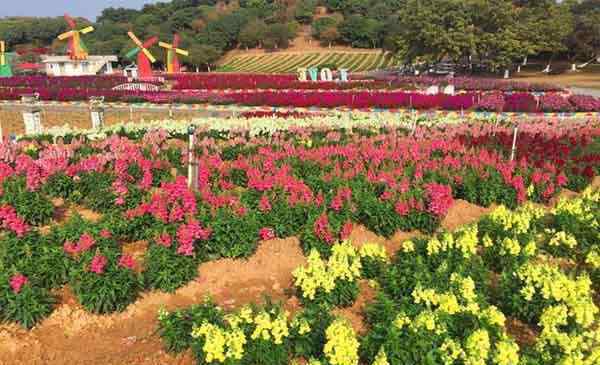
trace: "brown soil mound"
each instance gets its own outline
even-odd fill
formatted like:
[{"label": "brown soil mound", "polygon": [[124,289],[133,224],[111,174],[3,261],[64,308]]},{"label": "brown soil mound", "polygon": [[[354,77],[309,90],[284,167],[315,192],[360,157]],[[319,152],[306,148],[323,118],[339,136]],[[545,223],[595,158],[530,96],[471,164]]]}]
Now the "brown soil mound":
[{"label": "brown soil mound", "polygon": [[452,231],[463,225],[476,222],[486,215],[493,211],[493,206],[486,208],[475,205],[463,200],[458,199],[454,201],[454,203],[450,208],[446,216],[442,221],[441,225],[444,229]]},{"label": "brown soil mound", "polygon": [[199,302],[207,295],[212,296],[217,303],[224,307],[235,307],[251,302],[260,302],[264,296],[285,300],[284,290],[292,285],[292,270],[306,262],[296,238],[264,241],[253,256],[247,260],[222,259],[200,265],[198,278],[173,294],[153,292],[143,294],[141,299],[127,308],[125,312],[104,316],[91,314],[82,309],[72,298],[67,288],[62,291],[61,304],[52,315],[31,331],[24,330],[16,325],[0,325],[0,364],[46,365],[53,364],[101,364],[105,365],[140,364],[192,364],[192,357],[188,353],[177,357],[164,353],[159,337],[155,334],[157,310],[161,307],[169,309],[184,307]]}]

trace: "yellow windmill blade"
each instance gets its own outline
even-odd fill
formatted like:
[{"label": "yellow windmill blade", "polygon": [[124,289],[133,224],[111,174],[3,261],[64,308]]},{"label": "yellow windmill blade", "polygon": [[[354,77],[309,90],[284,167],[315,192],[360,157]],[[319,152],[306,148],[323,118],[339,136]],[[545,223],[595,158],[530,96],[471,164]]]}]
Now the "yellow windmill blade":
[{"label": "yellow windmill blade", "polygon": [[142,46],[142,42],[130,31],[127,33],[128,35],[138,47],[143,48]]},{"label": "yellow windmill blade", "polygon": [[94,31],[94,27],[93,26],[89,26],[85,28],[84,28],[79,31],[82,34],[86,34],[91,32]]},{"label": "yellow windmill blade", "polygon": [[156,60],[153,56],[146,48],[143,48],[141,49],[150,61],[151,63],[155,63],[156,61]]},{"label": "yellow windmill blade", "polygon": [[181,49],[175,49],[176,53],[186,56],[189,56],[189,52],[185,50]]},{"label": "yellow windmill blade", "polygon": [[0,53],[3,53],[1,54],[5,53],[5,41],[0,41]]},{"label": "yellow windmill blade", "polygon": [[159,46],[163,48],[171,49],[173,48],[171,44],[166,43],[162,42],[159,42]]},{"label": "yellow windmill blade", "polygon": [[58,36],[59,41],[60,40],[64,40],[68,38],[73,36],[75,32],[73,31],[70,31],[63,33]]}]

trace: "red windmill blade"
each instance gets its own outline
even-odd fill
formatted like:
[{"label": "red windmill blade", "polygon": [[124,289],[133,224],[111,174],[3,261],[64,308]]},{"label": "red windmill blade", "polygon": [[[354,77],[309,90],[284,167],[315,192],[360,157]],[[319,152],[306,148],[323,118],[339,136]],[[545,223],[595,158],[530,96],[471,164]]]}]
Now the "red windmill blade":
[{"label": "red windmill blade", "polygon": [[74,19],[69,15],[66,12],[64,15],[64,18],[71,29],[75,29],[76,27],[76,23]]}]

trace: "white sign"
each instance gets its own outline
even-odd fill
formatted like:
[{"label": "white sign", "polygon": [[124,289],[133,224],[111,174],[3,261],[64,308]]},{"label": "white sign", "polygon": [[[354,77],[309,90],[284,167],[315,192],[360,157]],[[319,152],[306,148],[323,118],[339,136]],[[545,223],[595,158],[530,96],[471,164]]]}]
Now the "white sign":
[{"label": "white sign", "polygon": [[92,110],[91,112],[92,128],[95,129],[100,129],[103,127],[104,121],[104,112],[101,110]]},{"label": "white sign", "polygon": [[42,132],[41,117],[41,113],[38,111],[30,112],[32,111],[24,111],[23,116],[25,127],[25,135],[35,134],[39,134]]}]

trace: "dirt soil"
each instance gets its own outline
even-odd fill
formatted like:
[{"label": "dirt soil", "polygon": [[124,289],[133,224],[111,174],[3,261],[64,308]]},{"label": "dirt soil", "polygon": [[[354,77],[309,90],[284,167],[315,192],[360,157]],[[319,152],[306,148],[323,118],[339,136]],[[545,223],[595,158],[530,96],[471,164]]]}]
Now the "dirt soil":
[{"label": "dirt soil", "polygon": [[[176,356],[164,352],[159,336],[156,334],[158,309],[162,307],[171,310],[200,302],[207,296],[211,296],[217,304],[227,309],[233,309],[251,302],[259,302],[266,296],[282,302],[291,313],[299,309],[299,300],[289,294],[293,279],[292,272],[296,267],[307,263],[296,237],[261,242],[255,254],[247,260],[221,259],[199,265],[197,278],[174,293],[146,292],[123,312],[109,315],[96,315],[88,313],[79,305],[67,286],[56,293],[60,303],[52,314],[32,330],[27,331],[14,324],[0,325],[0,365],[79,365],[161,365],[168,364],[193,365],[193,359],[190,352]],[[367,242],[382,243],[390,255],[397,251],[403,241],[421,235],[421,232],[399,232],[389,239],[379,236],[359,225],[355,227],[349,239],[358,247]],[[482,208],[460,200],[455,202],[442,224],[443,228],[450,229],[475,221],[489,212],[492,208]],[[373,300],[375,292],[364,279],[360,284],[360,295],[355,304],[348,308],[336,310],[336,313],[347,318],[359,334],[367,331],[362,314],[364,307]],[[531,330],[513,321],[509,321],[509,330],[526,343],[531,341]],[[125,245],[126,252],[141,257],[147,246],[146,242],[140,241]],[[600,179],[595,179],[594,184],[600,184]]]}]

